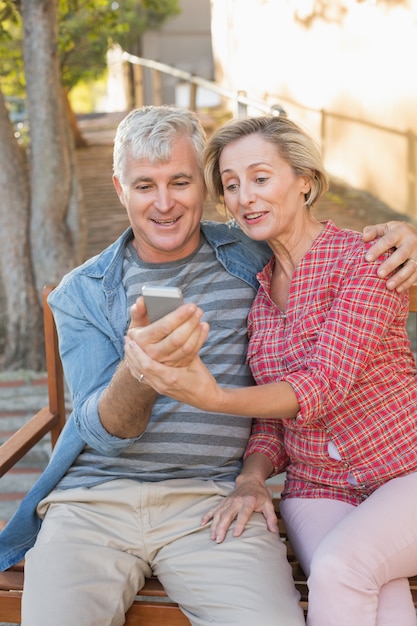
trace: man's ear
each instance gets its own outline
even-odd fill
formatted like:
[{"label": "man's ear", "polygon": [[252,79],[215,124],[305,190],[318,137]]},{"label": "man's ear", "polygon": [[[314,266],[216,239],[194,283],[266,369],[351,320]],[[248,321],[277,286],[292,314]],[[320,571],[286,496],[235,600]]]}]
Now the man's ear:
[{"label": "man's ear", "polygon": [[117,194],[122,205],[125,206],[124,195],[123,189],[122,185],[116,175],[113,175],[112,180],[113,180],[113,184],[115,188]]}]

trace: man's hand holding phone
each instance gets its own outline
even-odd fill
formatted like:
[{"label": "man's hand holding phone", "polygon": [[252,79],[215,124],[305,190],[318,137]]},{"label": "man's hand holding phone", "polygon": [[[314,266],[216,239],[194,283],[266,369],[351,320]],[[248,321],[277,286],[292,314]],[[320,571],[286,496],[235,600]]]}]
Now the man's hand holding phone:
[{"label": "man's hand holding phone", "polygon": [[[131,322],[127,335],[127,340],[133,341],[152,358],[167,365],[182,366],[189,364],[195,357],[206,340],[209,328],[207,323],[201,321],[202,311],[194,304],[182,304],[182,295],[179,289],[172,292],[171,288],[145,286],[144,291],[144,296],[138,298],[131,310]],[[152,319],[163,316],[149,324],[149,312]]]}]

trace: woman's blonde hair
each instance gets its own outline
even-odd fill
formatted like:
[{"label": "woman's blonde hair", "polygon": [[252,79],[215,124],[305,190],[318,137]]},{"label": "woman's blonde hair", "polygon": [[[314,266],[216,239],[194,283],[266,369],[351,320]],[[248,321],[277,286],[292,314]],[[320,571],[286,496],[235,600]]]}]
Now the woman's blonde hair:
[{"label": "woman's blonde hair", "polygon": [[216,204],[219,211],[223,213],[227,210],[224,201],[223,187],[219,167],[220,156],[224,148],[231,143],[239,139],[256,133],[275,146],[280,156],[290,165],[297,176],[307,176],[311,182],[311,188],[305,198],[305,204],[307,208],[311,208],[321,195],[328,190],[328,180],[318,146],[311,136],[295,123],[286,117],[268,116],[261,116],[252,118],[232,120],[217,130],[209,139],[203,154],[203,162],[206,184],[211,197]]}]

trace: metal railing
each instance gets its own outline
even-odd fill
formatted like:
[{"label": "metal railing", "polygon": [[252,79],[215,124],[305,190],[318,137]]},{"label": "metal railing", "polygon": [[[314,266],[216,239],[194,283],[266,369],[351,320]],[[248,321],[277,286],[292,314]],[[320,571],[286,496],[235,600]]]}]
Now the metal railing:
[{"label": "metal railing", "polygon": [[195,112],[197,108],[197,89],[201,88],[211,92],[231,102],[234,115],[241,118],[248,116],[248,109],[254,109],[264,114],[285,115],[285,111],[279,103],[271,105],[247,96],[246,92],[229,90],[211,81],[174,67],[152,60],[136,56],[123,51],[122,60],[131,63],[134,69],[135,106],[142,106],[144,98],[143,96],[144,80],[142,68],[148,68],[151,72],[152,96],[152,103],[156,105],[163,104],[161,74],[167,74],[190,85],[188,108]]}]

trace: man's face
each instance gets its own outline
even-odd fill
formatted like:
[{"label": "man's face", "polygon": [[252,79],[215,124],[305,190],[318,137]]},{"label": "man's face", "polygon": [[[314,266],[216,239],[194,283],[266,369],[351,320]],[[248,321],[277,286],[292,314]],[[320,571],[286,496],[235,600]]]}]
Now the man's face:
[{"label": "man's face", "polygon": [[181,137],[173,143],[171,159],[165,163],[152,163],[145,159],[136,160],[130,156],[126,161],[123,182],[113,176],[114,184],[120,200],[127,212],[134,234],[134,244],[139,257],[146,262],[168,262],[186,257],[198,248],[200,236],[200,222],[203,212],[206,190],[202,174],[197,162],[193,146],[189,139]]}]

